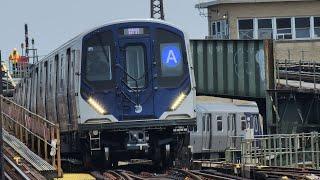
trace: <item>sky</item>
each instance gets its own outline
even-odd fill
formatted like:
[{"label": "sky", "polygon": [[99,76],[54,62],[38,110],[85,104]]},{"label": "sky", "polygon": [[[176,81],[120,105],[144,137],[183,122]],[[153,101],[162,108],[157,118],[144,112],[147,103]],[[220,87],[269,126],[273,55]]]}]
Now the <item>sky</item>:
[{"label": "sky", "polygon": [[[0,50],[2,50],[2,60],[8,57],[13,48],[18,48],[20,53],[20,45],[24,40],[24,25],[26,22],[29,26],[29,37],[35,39],[36,47],[39,55],[45,55],[80,33],[94,27],[102,25],[111,21],[119,19],[138,18],[150,18],[150,0],[1,0],[0,7]],[[164,0],[165,15],[166,21],[174,24],[181,28],[188,33],[191,38],[204,38],[207,33],[207,22],[206,18],[199,15],[199,11],[195,8],[195,4],[202,0]]]}]

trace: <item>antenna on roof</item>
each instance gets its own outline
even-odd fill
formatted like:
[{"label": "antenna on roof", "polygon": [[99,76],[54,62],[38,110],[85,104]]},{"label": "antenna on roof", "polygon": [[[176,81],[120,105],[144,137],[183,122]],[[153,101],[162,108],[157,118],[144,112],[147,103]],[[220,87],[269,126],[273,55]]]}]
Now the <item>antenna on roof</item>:
[{"label": "antenna on roof", "polygon": [[201,17],[208,17],[209,15],[208,16],[209,13],[207,12],[209,11],[204,8],[200,6],[202,5],[200,4],[204,3],[204,0],[198,0],[198,4],[196,6],[197,10],[198,8],[199,14]]}]

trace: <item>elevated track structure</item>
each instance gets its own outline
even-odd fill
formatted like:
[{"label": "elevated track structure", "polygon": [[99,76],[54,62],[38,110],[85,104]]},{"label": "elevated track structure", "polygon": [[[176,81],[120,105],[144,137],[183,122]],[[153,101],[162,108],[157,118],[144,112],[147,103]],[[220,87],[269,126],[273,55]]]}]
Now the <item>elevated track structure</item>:
[{"label": "elevated track structure", "polygon": [[[191,40],[191,46],[196,82],[197,94],[202,95],[223,97],[256,101],[264,118],[265,126],[265,132],[272,134],[280,134],[306,132],[310,132],[320,130],[320,115],[319,111],[320,97],[320,76],[319,71],[320,67],[319,63],[310,62],[276,61],[273,57],[273,41],[265,40]],[[7,98],[1,96],[2,113],[5,132],[13,136],[28,149],[53,167],[50,171],[51,176],[62,176],[60,150],[60,132],[59,125],[55,124],[19,105]],[[23,66],[19,72],[8,74],[13,75],[12,79],[28,76],[28,68],[33,65],[28,64],[28,66]],[[37,164],[33,164],[32,160],[29,161],[27,157],[23,158],[37,170]],[[6,144],[12,148],[15,149],[11,143]],[[22,157],[22,153],[17,152]]]},{"label": "elevated track structure", "polygon": [[[13,159],[20,159],[24,162],[25,166],[18,166],[24,168],[26,172],[29,168],[31,172],[40,173],[32,178],[30,179],[40,179],[41,176],[49,178],[59,177],[62,175],[60,151],[60,137],[59,126],[48,121],[47,120],[17,104],[6,97],[0,96],[0,101],[2,109],[1,113],[3,125],[3,138],[5,145],[5,152],[12,156]],[[8,160],[7,162],[16,169]],[[19,164],[17,160],[16,164]]]},{"label": "elevated track structure", "polygon": [[191,40],[191,48],[194,64],[194,72],[195,72],[197,95],[213,96],[236,99],[256,101],[259,107],[259,110],[264,119],[264,131],[272,134],[281,133],[291,133],[310,132],[320,130],[320,113],[319,109],[320,79],[319,63],[304,61],[275,60],[273,50],[273,41],[269,40],[207,40]]}]

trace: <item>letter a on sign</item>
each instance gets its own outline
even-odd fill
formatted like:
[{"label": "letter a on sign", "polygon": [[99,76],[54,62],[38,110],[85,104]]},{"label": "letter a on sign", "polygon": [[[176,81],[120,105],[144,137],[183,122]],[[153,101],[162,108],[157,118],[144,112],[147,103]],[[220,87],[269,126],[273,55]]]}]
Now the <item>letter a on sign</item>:
[{"label": "letter a on sign", "polygon": [[170,61],[174,61],[175,65],[176,64],[178,63],[175,55],[173,50],[170,50],[168,54],[167,61],[166,59],[166,64],[170,63]]}]

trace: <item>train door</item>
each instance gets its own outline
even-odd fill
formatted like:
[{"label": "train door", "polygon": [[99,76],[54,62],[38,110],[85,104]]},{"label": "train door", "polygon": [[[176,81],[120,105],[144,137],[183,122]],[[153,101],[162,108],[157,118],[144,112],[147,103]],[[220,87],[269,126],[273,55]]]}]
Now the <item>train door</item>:
[{"label": "train door", "polygon": [[47,89],[48,85],[48,61],[45,61],[44,64],[44,76],[43,80],[44,78],[43,88],[44,98],[43,102],[44,108],[44,113],[47,120],[48,118],[48,102],[47,104],[48,96],[47,98],[48,91],[48,87]]},{"label": "train door", "polygon": [[237,129],[236,118],[236,114],[232,113],[229,113],[227,117],[227,129],[228,133],[227,140],[228,143],[231,143],[231,147],[236,147],[237,145],[236,146],[237,142],[237,139],[234,137],[237,136]]},{"label": "train door", "polygon": [[231,136],[235,136],[237,135],[237,131],[236,118],[236,114],[232,113],[229,113],[227,119],[227,123],[228,135]]},{"label": "train door", "polygon": [[59,83],[58,84],[59,80],[59,70],[60,72],[59,63],[59,55],[56,55],[55,58],[55,62],[54,60],[55,66],[55,79],[54,88],[55,86],[54,91],[54,106],[55,112],[54,110],[55,117],[54,115],[56,122],[60,123],[58,122],[61,122],[59,120],[59,116],[58,99]]},{"label": "train door", "polygon": [[202,116],[202,148],[203,152],[208,153],[210,152],[212,144],[212,139],[213,135],[212,128],[212,117],[211,113],[203,113]]},{"label": "train door", "polygon": [[38,107],[37,109],[38,99],[39,101],[38,96],[38,88],[39,84],[38,79],[38,68],[36,68],[36,70],[34,80],[35,80],[34,87],[35,96],[33,97],[35,97],[34,106],[34,112],[37,113],[38,113]]},{"label": "train door", "polygon": [[47,79],[47,85],[46,89],[47,89],[46,93],[47,113],[47,119],[50,121],[54,122],[53,113],[53,106],[52,84],[53,73],[52,72],[53,67],[52,62],[54,62],[50,59],[49,61],[48,59],[48,65],[47,63],[48,68]]},{"label": "train door", "polygon": [[34,98],[34,88],[33,90],[34,82],[34,78],[35,72],[33,71],[31,72],[30,85],[30,94],[29,109],[30,111],[34,112],[33,106]]},{"label": "train door", "polygon": [[66,73],[65,80],[66,78],[67,97],[67,112],[66,110],[67,116],[67,121],[68,127],[71,127],[72,125],[72,119],[71,102],[71,93],[70,95],[71,85],[70,87],[71,82],[70,78],[71,74],[71,52],[70,48],[68,48],[66,54],[67,58],[66,65]]},{"label": "train door", "polygon": [[205,113],[201,113],[201,126],[202,124],[201,129],[201,146],[202,154],[204,154],[206,152],[207,148],[207,138],[208,140],[207,126],[206,115]]},{"label": "train door", "polygon": [[146,119],[148,118],[153,119],[155,116],[154,108],[153,89],[152,64],[153,60],[151,54],[152,49],[151,44],[152,44],[150,38],[138,38],[132,37],[128,38],[127,37],[119,39],[119,64],[117,64],[117,82],[120,86],[121,100],[119,101],[121,110],[122,110],[120,119],[133,119],[138,116]]}]

